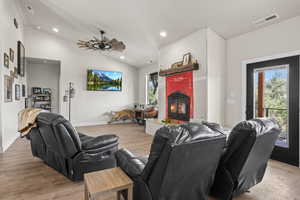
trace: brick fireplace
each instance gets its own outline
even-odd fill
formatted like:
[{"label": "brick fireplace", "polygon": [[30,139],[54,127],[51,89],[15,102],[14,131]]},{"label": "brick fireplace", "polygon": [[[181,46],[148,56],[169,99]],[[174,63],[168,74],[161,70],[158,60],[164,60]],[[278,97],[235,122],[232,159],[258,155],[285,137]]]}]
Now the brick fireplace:
[{"label": "brick fireplace", "polygon": [[193,105],[194,101],[193,96],[193,72],[184,72],[179,74],[171,75],[166,77],[166,118],[168,118],[174,120],[185,121],[189,121],[192,117],[193,119]]}]

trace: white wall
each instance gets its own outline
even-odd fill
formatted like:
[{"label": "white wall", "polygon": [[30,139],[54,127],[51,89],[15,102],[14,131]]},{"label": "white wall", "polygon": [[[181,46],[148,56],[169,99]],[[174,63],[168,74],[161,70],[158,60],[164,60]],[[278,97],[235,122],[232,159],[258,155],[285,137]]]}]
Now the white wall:
[{"label": "white wall", "polygon": [[237,123],[245,118],[245,104],[246,76],[245,77],[246,70],[242,69],[244,61],[257,58],[266,57],[270,59],[277,57],[281,55],[285,56],[287,52],[300,51],[300,16],[269,26],[231,39],[227,41],[227,81],[226,88],[227,86],[226,113],[225,122],[228,127],[232,127]]},{"label": "white wall", "polygon": [[[0,3],[0,67],[0,99],[1,97],[0,106],[0,152],[1,150],[5,151],[9,146],[19,135],[17,132],[17,115],[20,110],[24,108],[24,98],[21,98],[21,101],[14,101],[15,97],[14,90],[15,84],[21,84],[26,83],[26,77],[18,77],[18,79],[15,79],[13,87],[13,102],[8,103],[4,103],[3,84],[4,86],[4,75],[9,75],[10,71],[17,67],[17,41],[21,40],[26,48],[26,43],[24,43],[23,38],[23,27],[22,18],[18,11],[19,11],[14,0],[1,0]],[[9,70],[3,66],[3,55],[5,51],[9,56],[9,48],[12,48],[14,51],[14,63],[10,62]],[[18,20],[19,25],[19,29],[16,29],[13,22],[14,17]]]},{"label": "white wall", "polygon": [[154,72],[158,72],[159,71],[158,66],[158,64],[153,64],[155,65],[150,65],[146,67],[143,67],[138,70],[139,88],[139,94],[138,103],[141,104],[146,104],[146,90],[147,86],[146,83],[146,79],[147,75],[148,75]]},{"label": "white wall", "polygon": [[[201,69],[193,72],[194,77],[194,81],[193,85],[194,89],[194,118],[201,120],[206,119],[207,115],[206,110],[207,102],[206,98],[207,86],[206,78],[207,48],[206,49],[207,41],[207,34],[206,29],[202,29],[185,37],[180,40],[175,42],[160,49],[159,54],[159,68],[164,69],[169,68],[172,64],[178,61],[181,61],[184,54],[190,52],[195,59],[197,59]],[[166,115],[165,111],[166,103],[166,90],[165,77],[159,77],[159,119],[164,119]]]},{"label": "white wall", "polygon": [[[69,82],[75,82],[76,95],[72,102],[72,121],[74,125],[90,125],[106,123],[110,118],[105,114],[113,110],[117,110],[127,106],[131,106],[138,100],[138,78],[137,80],[138,73],[136,68],[119,62],[102,55],[100,52],[96,52],[84,50],[77,47],[76,42],[67,41],[53,35],[29,28],[25,29],[25,37],[27,45],[27,57],[41,58],[61,61],[60,98],[61,112],[66,118],[68,114],[67,104],[62,102],[64,93]],[[123,90],[120,92],[103,92],[87,91],[86,89],[87,69],[100,69],[123,72]]]},{"label": "white wall", "polygon": [[210,29],[207,29],[207,88],[207,120],[221,124],[224,124],[225,110],[225,87],[226,53],[226,41]]},{"label": "white wall", "polygon": [[29,62],[27,66],[27,85],[29,90],[29,94],[32,94],[32,87],[51,88],[52,92],[51,99],[51,105],[52,109],[51,111],[55,113],[59,113],[59,86],[60,68],[60,64],[36,63],[31,63]]}]

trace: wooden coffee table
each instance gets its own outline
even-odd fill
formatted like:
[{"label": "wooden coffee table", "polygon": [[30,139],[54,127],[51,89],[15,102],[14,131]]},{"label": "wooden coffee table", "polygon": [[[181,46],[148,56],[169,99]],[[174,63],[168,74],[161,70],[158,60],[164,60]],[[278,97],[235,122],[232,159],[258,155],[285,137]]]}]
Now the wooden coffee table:
[{"label": "wooden coffee table", "polygon": [[84,174],[85,196],[85,200],[96,200],[97,196],[98,196],[102,193],[111,192],[117,192],[117,199],[120,200],[121,198],[121,192],[125,191],[127,194],[127,200],[132,200],[133,192],[133,181],[119,168],[111,168],[113,169],[109,169],[90,173]]}]

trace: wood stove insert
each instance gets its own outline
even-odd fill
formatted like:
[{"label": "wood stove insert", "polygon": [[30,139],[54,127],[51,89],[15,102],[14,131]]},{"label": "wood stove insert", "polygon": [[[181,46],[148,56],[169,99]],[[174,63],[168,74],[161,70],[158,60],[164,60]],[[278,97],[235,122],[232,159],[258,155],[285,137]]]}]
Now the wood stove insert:
[{"label": "wood stove insert", "polygon": [[168,96],[168,118],[178,120],[185,121],[189,121],[190,119],[190,97],[178,91],[175,92]]}]

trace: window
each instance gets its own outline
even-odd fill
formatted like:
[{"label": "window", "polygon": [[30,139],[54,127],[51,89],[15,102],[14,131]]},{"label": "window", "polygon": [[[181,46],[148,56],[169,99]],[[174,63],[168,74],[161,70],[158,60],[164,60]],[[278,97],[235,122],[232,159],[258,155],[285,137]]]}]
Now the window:
[{"label": "window", "polygon": [[156,105],[158,101],[158,72],[155,72],[148,75],[147,76],[146,82],[147,86],[147,102],[145,103],[152,105]]}]

